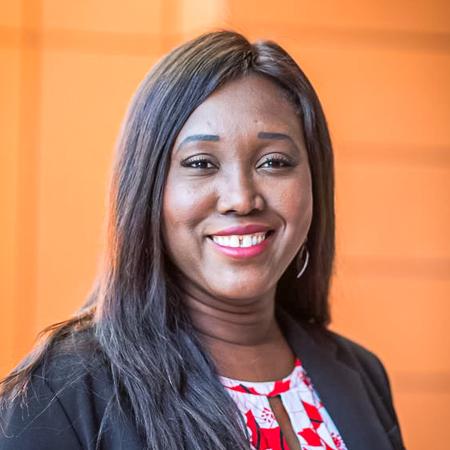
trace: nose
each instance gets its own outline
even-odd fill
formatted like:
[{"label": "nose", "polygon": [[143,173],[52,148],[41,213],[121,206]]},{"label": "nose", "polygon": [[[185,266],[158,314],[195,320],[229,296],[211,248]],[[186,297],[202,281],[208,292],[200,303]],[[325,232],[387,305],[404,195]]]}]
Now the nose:
[{"label": "nose", "polygon": [[234,169],[226,176],[224,176],[219,188],[218,211],[222,214],[233,212],[240,215],[244,215],[248,214],[254,210],[263,210],[265,202],[264,198],[251,174],[243,170]]}]

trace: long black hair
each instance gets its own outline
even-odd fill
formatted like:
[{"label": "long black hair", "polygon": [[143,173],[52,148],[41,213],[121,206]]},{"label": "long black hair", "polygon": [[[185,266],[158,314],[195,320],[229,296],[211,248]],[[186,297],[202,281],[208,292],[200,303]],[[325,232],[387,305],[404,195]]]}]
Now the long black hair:
[{"label": "long black hair", "polygon": [[69,337],[76,343],[83,330],[90,330],[114,380],[114,399],[121,408],[125,404],[147,449],[249,449],[239,411],[220,383],[213,361],[201,343],[183,306],[176,269],[168,257],[161,231],[163,194],[173,146],[178,133],[190,115],[210,94],[229,81],[252,74],[264,75],[283,89],[296,108],[303,129],[312,179],[313,201],[313,217],[307,240],[310,256],[308,268],[300,279],[296,279],[297,269],[295,257],[277,284],[276,301],[297,319],[324,328],[330,323],[328,296],[334,256],[335,235],[334,224],[334,173],[332,148],[325,118],[316,93],[305,75],[289,54],[273,41],[259,41],[252,44],[241,34],[225,29],[204,34],[174,49],[156,64],[139,86],[131,102],[121,129],[111,183],[106,245],[103,263],[86,303],[73,318],[45,329],[42,343],[2,382],[2,405],[21,395],[26,389],[32,373],[50,351]]}]

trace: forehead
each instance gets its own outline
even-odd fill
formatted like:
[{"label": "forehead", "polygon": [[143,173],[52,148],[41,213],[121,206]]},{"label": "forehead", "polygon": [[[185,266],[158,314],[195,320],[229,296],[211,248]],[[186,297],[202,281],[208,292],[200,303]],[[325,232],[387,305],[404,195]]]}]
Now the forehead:
[{"label": "forehead", "polygon": [[194,133],[212,133],[221,135],[225,138],[242,134],[256,133],[260,131],[287,131],[300,137],[302,133],[300,119],[296,112],[293,104],[288,100],[286,92],[274,82],[262,76],[256,75],[250,75],[227,83],[212,94],[191,114],[178,135],[175,145],[179,143],[187,136]]}]

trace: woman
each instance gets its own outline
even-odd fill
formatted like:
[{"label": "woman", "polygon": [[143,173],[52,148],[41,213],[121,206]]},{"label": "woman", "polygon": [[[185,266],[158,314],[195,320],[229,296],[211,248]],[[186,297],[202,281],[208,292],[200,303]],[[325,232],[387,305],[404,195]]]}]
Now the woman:
[{"label": "woman", "polygon": [[378,358],[363,347],[327,329],[329,323],[328,292],[334,254],[334,184],[332,148],[324,116],[318,98],[306,77],[289,55],[274,42],[249,43],[242,35],[228,31],[207,33],[179,47],[160,60],[139,87],[130,107],[120,137],[112,182],[107,249],[103,267],[87,303],[74,318],[49,328],[41,345],[3,381],[1,449],[276,449],[404,449],[386,372]]}]

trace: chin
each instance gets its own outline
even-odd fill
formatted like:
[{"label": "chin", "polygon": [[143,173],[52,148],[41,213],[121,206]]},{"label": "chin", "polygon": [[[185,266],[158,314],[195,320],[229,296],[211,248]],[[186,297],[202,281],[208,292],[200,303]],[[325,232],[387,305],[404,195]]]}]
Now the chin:
[{"label": "chin", "polygon": [[246,300],[252,301],[256,299],[261,298],[268,294],[267,285],[266,283],[264,286],[260,285],[248,285],[244,286],[241,284],[235,286],[231,289],[229,285],[229,289],[223,290],[223,286],[217,289],[212,289],[215,293],[214,295],[219,298],[228,299],[236,302],[240,301],[242,302]]}]

